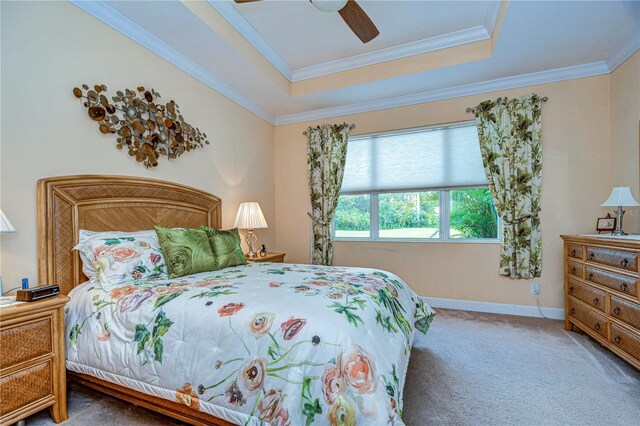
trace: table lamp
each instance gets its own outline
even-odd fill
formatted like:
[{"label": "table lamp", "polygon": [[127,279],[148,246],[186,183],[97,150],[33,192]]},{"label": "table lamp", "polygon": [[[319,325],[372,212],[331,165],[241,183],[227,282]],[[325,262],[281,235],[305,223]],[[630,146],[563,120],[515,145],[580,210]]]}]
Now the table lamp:
[{"label": "table lamp", "polygon": [[[16,231],[15,227],[12,224],[0,208],[0,233],[15,233]],[[2,289],[2,278],[0,274],[0,294],[4,294],[4,293]]]},{"label": "table lamp", "polygon": [[15,228],[0,208],[0,233],[12,233],[17,232]]},{"label": "table lamp", "polygon": [[254,258],[257,256],[253,246],[257,239],[257,238],[253,231],[255,229],[267,228],[268,226],[258,203],[256,202],[242,202],[240,205],[234,224],[234,228],[244,229],[248,230],[245,240],[249,248],[246,254],[247,258]]},{"label": "table lamp", "polygon": [[632,195],[629,187],[614,187],[610,196],[601,206],[613,206],[617,207],[616,216],[616,229],[612,233],[612,235],[620,236],[623,235],[627,235],[622,229],[622,224],[624,212],[622,209],[623,206],[640,206],[640,203],[637,202]]}]

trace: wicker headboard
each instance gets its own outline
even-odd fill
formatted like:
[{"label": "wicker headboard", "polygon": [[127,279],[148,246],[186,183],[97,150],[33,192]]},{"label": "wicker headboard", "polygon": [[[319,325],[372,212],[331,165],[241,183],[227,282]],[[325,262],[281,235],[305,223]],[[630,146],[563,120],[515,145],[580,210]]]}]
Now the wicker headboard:
[{"label": "wicker headboard", "polygon": [[39,283],[44,284],[59,284],[62,294],[67,294],[73,287],[85,281],[79,254],[71,249],[77,244],[80,229],[99,231],[117,230],[122,231],[150,230],[155,226],[196,228],[205,225],[219,228],[221,224],[221,201],[218,197],[193,188],[169,182],[137,177],[97,175],[50,177],[38,181],[38,235]]}]

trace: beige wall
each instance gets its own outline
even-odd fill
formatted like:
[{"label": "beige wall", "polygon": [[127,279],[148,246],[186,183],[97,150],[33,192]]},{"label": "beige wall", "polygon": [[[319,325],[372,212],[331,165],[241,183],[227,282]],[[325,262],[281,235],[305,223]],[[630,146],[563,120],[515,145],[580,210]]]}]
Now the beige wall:
[{"label": "beige wall", "polygon": [[[306,168],[306,140],[302,133],[309,125],[344,121],[356,123],[355,135],[366,133],[469,120],[465,108],[486,99],[535,92],[550,99],[543,107],[543,274],[540,280],[542,306],[562,307],[561,233],[591,232],[613,184],[630,185],[638,197],[638,125],[640,90],[640,54],[636,54],[611,75],[561,82],[292,125],[273,127],[117,32],[68,3],[2,2],[1,42],[2,80],[1,85],[0,204],[19,232],[1,236],[0,266],[6,289],[17,285],[21,276],[36,280],[36,238],[35,183],[41,177],[82,173],[102,173],[145,176],[191,185],[218,195],[223,199],[223,226],[231,226],[239,202],[251,200],[259,201],[271,227],[257,234],[270,248],[286,251],[289,261],[307,262],[309,249],[309,207]],[[436,297],[530,305],[536,304],[527,281],[516,281],[497,276],[498,244],[439,243],[366,243],[336,242],[336,264],[368,266],[391,270],[402,277],[421,294]],[[162,160],[158,168],[148,171],[115,149],[112,137],[101,135],[79,102],[71,94],[71,87],[84,83],[104,83],[112,90],[143,85],[157,89],[168,99],[175,98],[187,120],[209,134],[212,145],[173,161]],[[640,231],[640,218],[635,210],[628,216],[625,227]]]},{"label": "beige wall", "polygon": [[[2,235],[1,268],[4,290],[19,285],[20,277],[29,277],[33,284],[37,279],[36,244],[36,180],[49,176],[92,173],[142,176],[172,181],[193,186],[220,196],[223,201],[223,225],[231,227],[239,202],[258,200],[272,229],[258,231],[259,239],[271,246],[275,221],[273,127],[144,48],[67,2],[1,2],[1,51],[2,73],[0,169],[1,206],[17,229],[18,233]],[[147,170],[128,157],[127,153],[116,150],[113,135],[102,135],[86,113],[86,109],[71,94],[72,87],[82,84],[105,83],[111,92],[140,85],[156,88],[166,100],[175,99],[187,121],[207,133],[212,144],[168,163],[164,157],[156,169]]]},{"label": "beige wall", "polygon": [[[302,133],[309,125],[347,121],[356,124],[354,134],[361,134],[468,120],[474,118],[464,110],[484,100],[503,96],[516,97],[533,91],[550,99],[543,106],[543,183],[542,206],[543,260],[542,278],[535,280],[541,284],[541,306],[563,307],[562,282],[563,265],[560,233],[594,232],[596,217],[603,211],[598,205],[609,195],[610,187],[610,76],[601,76],[503,91],[335,118],[321,121],[279,126],[275,130],[276,244],[277,248],[288,252],[287,259],[296,262],[307,262],[309,258],[309,219],[306,214],[310,207],[306,172],[306,141]],[[535,297],[530,294],[530,282],[497,276],[499,244],[342,242],[335,242],[335,264],[372,267],[390,270],[400,276],[423,296],[528,305],[535,305]]]},{"label": "beige wall", "polygon": [[[612,186],[630,186],[633,195],[640,201],[640,178],[638,165],[640,160],[640,51],[638,51],[611,74],[611,105],[612,181]],[[627,207],[623,224],[626,232],[640,233],[640,208],[634,207]]]}]

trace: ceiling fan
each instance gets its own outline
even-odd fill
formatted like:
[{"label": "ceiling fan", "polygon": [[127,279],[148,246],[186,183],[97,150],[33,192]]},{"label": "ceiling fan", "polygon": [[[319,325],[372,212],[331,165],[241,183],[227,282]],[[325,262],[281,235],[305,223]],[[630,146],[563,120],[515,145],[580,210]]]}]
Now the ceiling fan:
[{"label": "ceiling fan", "polygon": [[[345,22],[354,33],[363,43],[367,43],[379,35],[379,31],[371,20],[361,7],[357,4],[355,0],[308,0],[319,10],[325,12],[338,12]],[[247,3],[261,0],[235,0],[236,3]]]}]

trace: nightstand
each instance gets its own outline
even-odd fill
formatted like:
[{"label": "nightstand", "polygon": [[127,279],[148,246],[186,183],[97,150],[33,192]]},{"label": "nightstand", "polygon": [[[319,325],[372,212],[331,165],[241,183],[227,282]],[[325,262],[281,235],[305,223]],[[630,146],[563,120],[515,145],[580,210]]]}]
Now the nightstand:
[{"label": "nightstand", "polygon": [[256,258],[249,258],[245,257],[248,262],[266,262],[283,263],[286,253],[272,252],[267,252],[265,257],[261,257],[259,253]]},{"label": "nightstand", "polygon": [[33,302],[20,303],[0,308],[0,425],[11,424],[48,407],[55,422],[59,423],[67,419],[64,319],[63,307],[70,300],[68,296],[60,295]]}]

